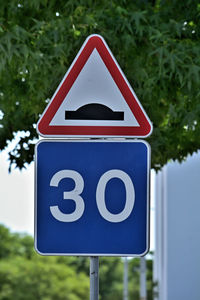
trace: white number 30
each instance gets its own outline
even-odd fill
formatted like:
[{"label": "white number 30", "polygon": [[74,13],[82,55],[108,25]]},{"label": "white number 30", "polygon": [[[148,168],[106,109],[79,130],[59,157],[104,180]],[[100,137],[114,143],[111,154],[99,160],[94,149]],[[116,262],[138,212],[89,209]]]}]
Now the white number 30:
[{"label": "white number 30", "polygon": [[[128,174],[121,170],[113,169],[106,172],[101,176],[97,185],[96,194],[96,201],[99,212],[104,219],[110,222],[116,223],[121,222],[127,219],[130,215],[133,209],[135,201],[135,192],[133,183],[131,179]],[[68,214],[61,212],[58,206],[50,206],[50,210],[54,218],[62,222],[73,222],[78,220],[83,215],[85,207],[84,200],[80,195],[83,191],[84,187],[84,181],[82,176],[77,171],[71,170],[61,170],[54,174],[50,182],[50,186],[58,187],[59,183],[62,179],[67,178],[73,179],[75,186],[73,190],[69,191],[63,193],[63,200],[73,200],[76,206],[74,212]],[[113,178],[117,178],[121,180],[124,184],[126,192],[126,199],[124,209],[120,213],[114,214],[109,211],[106,206],[105,197],[105,192],[107,183]]]}]

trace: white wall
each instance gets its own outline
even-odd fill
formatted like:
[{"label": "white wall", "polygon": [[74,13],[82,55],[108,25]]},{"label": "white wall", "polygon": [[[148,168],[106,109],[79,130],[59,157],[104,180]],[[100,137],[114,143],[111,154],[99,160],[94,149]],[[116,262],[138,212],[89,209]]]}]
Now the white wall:
[{"label": "white wall", "polygon": [[177,162],[169,163],[156,177],[156,235],[155,264],[154,268],[155,272],[155,278],[159,283],[158,287],[159,297],[154,299],[165,300],[200,300],[200,153],[191,156],[181,164]]}]

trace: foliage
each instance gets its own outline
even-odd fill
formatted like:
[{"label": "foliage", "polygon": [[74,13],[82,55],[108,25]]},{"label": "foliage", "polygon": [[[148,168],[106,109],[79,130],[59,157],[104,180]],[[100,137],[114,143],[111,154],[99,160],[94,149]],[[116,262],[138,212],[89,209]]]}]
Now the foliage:
[{"label": "foliage", "polygon": [[[40,256],[33,250],[33,238],[27,235],[12,233],[4,226],[0,224],[0,300],[33,300],[37,299],[48,300],[54,299],[63,300],[76,300],[89,299],[89,258],[85,257],[71,257],[57,256],[48,257]],[[123,296],[123,260],[118,257],[100,257],[100,291],[99,300],[122,300]],[[139,300],[139,258],[134,258],[129,261],[129,293],[130,299]],[[147,259],[147,299],[152,300],[152,259]]]},{"label": "foliage", "polygon": [[87,299],[89,294],[89,278],[84,269],[77,271],[77,268],[71,266],[71,260],[76,258],[69,258],[59,262],[57,257],[43,257],[36,254],[33,248],[33,240],[31,236],[11,233],[7,228],[0,224],[0,300],[29,300],[42,299],[49,300],[53,299],[64,300],[78,300]]},{"label": "foliage", "polygon": [[[140,259],[138,258],[133,258],[129,263],[129,291],[130,299],[140,299],[140,281],[139,283],[140,277]],[[147,269],[146,276],[147,300],[153,300],[153,270],[152,259],[146,259],[146,271]]]},{"label": "foliage", "polygon": [[16,233],[10,233],[9,229],[0,224],[0,260],[9,257],[14,256],[18,256],[22,255],[24,257],[28,259],[32,258],[34,253],[33,246],[33,238],[27,235],[20,235]]},{"label": "foliage", "polygon": [[122,299],[123,291],[123,267],[121,259],[117,257],[113,258],[114,257],[102,257],[104,258],[100,258],[99,269],[99,282],[100,296],[100,300],[120,300]]},{"label": "foliage", "polygon": [[87,276],[82,273],[76,274],[73,269],[56,263],[55,257],[47,257],[45,260],[39,257],[33,260],[29,260],[23,257],[13,257],[8,260],[0,261],[0,299],[13,300],[13,299],[20,300],[44,299],[49,300],[53,299],[64,300],[78,300],[87,299],[89,292],[89,282]]},{"label": "foliage", "polygon": [[0,148],[4,149],[8,143],[18,131],[25,131],[18,144],[10,153],[10,161],[20,168],[32,161],[35,141],[38,137],[35,129],[35,125],[53,93],[67,70],[85,39],[89,34],[96,33],[100,34],[105,38],[150,118],[153,122],[154,130],[152,136],[148,139],[152,147],[152,166],[158,169],[170,159],[183,160],[187,154],[200,149],[200,126],[199,122],[200,112],[199,90],[200,68],[200,30],[200,5],[198,0],[173,1],[161,0],[152,1],[142,0],[131,1],[127,0],[98,1],[84,0],[36,0],[32,1],[18,0],[2,0],[0,14]]}]

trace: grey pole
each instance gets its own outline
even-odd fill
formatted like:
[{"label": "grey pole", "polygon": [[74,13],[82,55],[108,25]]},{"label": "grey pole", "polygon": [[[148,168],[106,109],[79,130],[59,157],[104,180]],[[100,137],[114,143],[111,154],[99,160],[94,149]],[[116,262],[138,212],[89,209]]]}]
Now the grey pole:
[{"label": "grey pole", "polygon": [[141,257],[140,260],[140,300],[146,300],[146,261],[145,257]]},{"label": "grey pole", "polygon": [[123,296],[123,300],[128,300],[128,259],[126,256],[124,259],[124,289]]},{"label": "grey pole", "polygon": [[95,256],[96,257],[90,257],[90,300],[98,300],[99,298],[99,257]]}]

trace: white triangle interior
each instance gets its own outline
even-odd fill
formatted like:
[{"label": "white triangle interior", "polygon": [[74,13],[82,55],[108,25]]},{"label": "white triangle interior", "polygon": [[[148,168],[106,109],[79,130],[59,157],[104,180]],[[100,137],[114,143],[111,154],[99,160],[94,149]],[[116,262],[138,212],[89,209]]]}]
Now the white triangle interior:
[{"label": "white triangle interior", "polygon": [[[96,49],[95,48],[88,59],[75,81],[67,95],[49,124],[51,126],[139,126],[139,125],[134,115],[130,109],[119,89]],[[124,112],[124,120],[119,121],[113,120],[65,120],[65,111],[75,111],[81,107],[87,104],[92,104],[94,103],[101,104],[106,106],[115,111]]]}]

